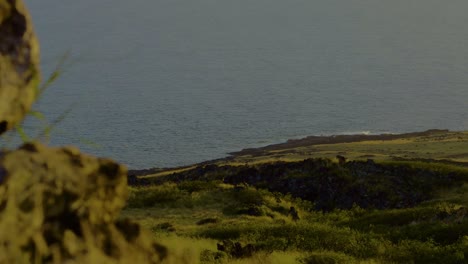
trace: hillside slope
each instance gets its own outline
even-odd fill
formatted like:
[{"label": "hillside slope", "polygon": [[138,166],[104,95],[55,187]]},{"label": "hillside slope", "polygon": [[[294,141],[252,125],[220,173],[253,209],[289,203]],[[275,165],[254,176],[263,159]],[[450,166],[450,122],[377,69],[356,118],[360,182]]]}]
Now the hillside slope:
[{"label": "hillside slope", "polygon": [[[468,134],[463,132],[431,131],[403,138],[305,146],[279,150],[275,149],[263,150],[263,154],[242,153],[229,159],[213,161],[182,168],[168,169],[143,175],[134,174],[130,177],[131,193],[124,215],[134,219],[152,230],[160,242],[176,250],[177,261],[187,263],[468,263],[468,168],[464,162]],[[348,160],[328,159],[337,155],[344,155]],[[296,154],[302,148],[301,155]]]}]

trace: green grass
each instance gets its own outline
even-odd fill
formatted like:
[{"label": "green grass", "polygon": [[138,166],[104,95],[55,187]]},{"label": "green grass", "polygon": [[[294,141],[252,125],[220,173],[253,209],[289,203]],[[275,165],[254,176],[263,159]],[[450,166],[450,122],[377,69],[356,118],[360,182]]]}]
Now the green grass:
[{"label": "green grass", "polygon": [[[294,198],[290,194],[273,192],[241,184],[236,186],[222,183],[222,179],[230,173],[225,171],[211,171],[207,177],[191,181],[183,180],[170,184],[170,176],[159,185],[144,187],[132,187],[127,207],[122,216],[134,219],[153,232],[155,238],[174,250],[168,263],[305,263],[468,263],[468,165],[459,162],[467,162],[468,132],[452,132],[430,136],[389,141],[372,141],[301,147],[289,150],[271,151],[262,156],[241,156],[229,161],[218,161],[217,165],[252,166],[280,160],[289,162],[315,157],[333,158],[338,154],[346,156],[350,160],[366,160],[371,157],[380,165],[398,169],[388,171],[404,172],[405,175],[389,175],[381,174],[369,175],[365,181],[330,162],[324,163],[337,178],[339,182],[353,186],[364,186],[368,191],[368,195],[388,194],[388,199],[399,198],[392,193],[412,191],[424,195],[424,199],[405,208],[393,208],[378,210],[371,207],[364,209],[356,205],[346,210],[336,208],[325,212],[313,210],[315,202]],[[217,245],[224,241],[238,242],[241,248],[251,245],[254,250],[253,254],[237,258],[233,253],[219,251]],[[284,179],[302,180],[308,177],[320,177],[321,181],[327,181],[330,175],[293,169],[287,170]],[[147,179],[187,171],[193,167],[146,176]],[[300,219],[295,221],[290,214],[291,206],[297,211]],[[269,180],[258,185],[268,188]]]},{"label": "green grass", "polygon": [[[168,263],[445,263],[466,263],[468,256],[468,221],[466,208],[468,183],[450,189],[442,188],[435,198],[411,208],[379,210],[371,209],[363,209],[356,206],[349,210],[335,210],[328,212],[311,211],[312,206],[310,202],[292,198],[291,196],[245,186],[235,186],[213,182],[196,181],[179,184],[169,183],[157,186],[131,188],[129,202],[122,215],[135,219],[153,232],[156,239],[174,250]],[[236,258],[217,250],[216,244],[224,240],[238,242],[244,246],[250,244],[256,249],[252,257]],[[416,163],[408,164],[415,168],[433,169],[447,173],[466,173],[466,168],[456,167],[452,165]],[[299,212],[300,220],[294,221],[288,213],[291,205]],[[391,165],[403,165],[392,161]]]},{"label": "green grass", "polygon": [[428,136],[424,136],[401,139],[389,140],[377,140],[347,143],[340,143],[306,146],[289,149],[275,150],[269,151],[260,156],[240,156],[226,163],[243,164],[248,163],[252,164],[277,161],[281,160],[286,161],[296,161],[311,158],[329,158],[333,159],[338,154],[353,160],[365,160],[369,158],[381,161],[386,160],[392,160],[396,158],[415,159],[450,160],[460,162],[468,162],[468,132],[448,132],[436,133]]}]

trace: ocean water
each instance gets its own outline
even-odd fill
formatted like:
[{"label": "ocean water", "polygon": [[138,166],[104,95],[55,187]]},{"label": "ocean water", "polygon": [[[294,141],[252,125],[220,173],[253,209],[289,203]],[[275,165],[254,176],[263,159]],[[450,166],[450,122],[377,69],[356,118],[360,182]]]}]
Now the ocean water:
[{"label": "ocean water", "polygon": [[[87,153],[110,157],[135,168],[178,166],[222,157],[231,151],[281,142],[287,139],[313,135],[355,133],[411,132],[435,128],[468,130],[468,0],[170,0],[73,0],[26,0],[41,42],[43,74],[47,76],[65,53],[71,54],[59,79],[50,87],[35,107],[51,121],[70,111],[52,130],[50,145],[78,145]],[[24,126],[32,135],[43,126],[30,119]]]}]

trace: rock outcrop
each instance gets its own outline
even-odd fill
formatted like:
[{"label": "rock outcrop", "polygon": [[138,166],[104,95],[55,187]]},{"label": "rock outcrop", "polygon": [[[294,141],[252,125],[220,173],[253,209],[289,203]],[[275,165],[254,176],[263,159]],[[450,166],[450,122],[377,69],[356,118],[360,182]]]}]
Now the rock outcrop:
[{"label": "rock outcrop", "polygon": [[165,248],[153,242],[151,238],[143,232],[138,225],[126,220],[119,220],[118,216],[127,199],[126,168],[110,160],[83,155],[74,147],[56,148],[49,148],[36,143],[25,145],[18,150],[5,153],[0,158],[2,173],[0,188],[0,263],[25,263],[34,262],[69,263],[132,263],[159,263],[167,254]]},{"label": "rock outcrop", "polygon": [[0,0],[0,102],[0,134],[13,127],[20,122],[29,110],[35,99],[38,91],[39,75],[39,46],[36,38],[34,34],[31,21],[22,2],[18,0]]},{"label": "rock outcrop", "polygon": [[[167,255],[166,248],[154,242],[149,234],[145,233],[138,224],[118,217],[127,200],[127,168],[110,160],[82,154],[74,147],[50,148],[37,143],[27,143],[17,150],[0,152],[0,264],[7,263],[160,263]],[[0,134],[20,123],[29,110],[38,93],[39,73],[39,51],[38,44],[33,32],[30,18],[20,0],[0,0]]]}]

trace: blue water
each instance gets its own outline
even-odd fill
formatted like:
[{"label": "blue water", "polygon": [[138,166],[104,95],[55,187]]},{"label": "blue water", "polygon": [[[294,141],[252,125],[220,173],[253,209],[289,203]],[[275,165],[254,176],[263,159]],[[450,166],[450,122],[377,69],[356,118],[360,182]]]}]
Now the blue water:
[{"label": "blue water", "polygon": [[[69,51],[71,56],[60,78],[52,85],[36,107],[51,120],[71,109],[70,113],[54,129],[51,136],[51,145],[76,144],[86,152],[113,158],[134,168],[177,166],[225,156],[228,152],[310,135],[353,133],[411,132],[435,128],[468,130],[468,0],[170,0],[85,0],[39,1],[27,0],[42,45],[42,66],[45,77],[52,70],[62,55]],[[41,126],[29,120],[25,126],[31,134]],[[91,146],[85,142],[97,143],[99,147]]]}]

